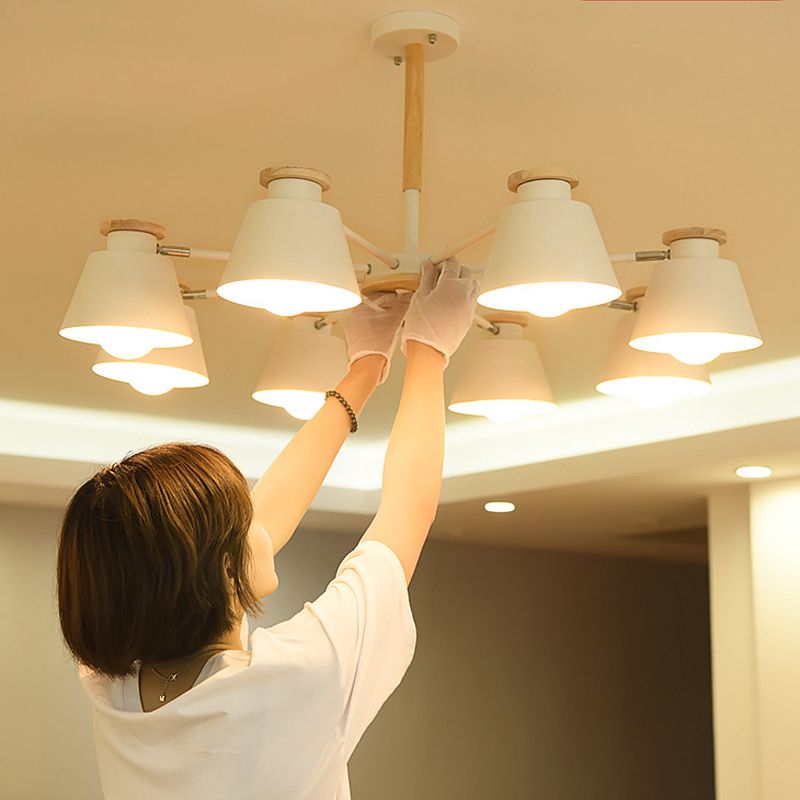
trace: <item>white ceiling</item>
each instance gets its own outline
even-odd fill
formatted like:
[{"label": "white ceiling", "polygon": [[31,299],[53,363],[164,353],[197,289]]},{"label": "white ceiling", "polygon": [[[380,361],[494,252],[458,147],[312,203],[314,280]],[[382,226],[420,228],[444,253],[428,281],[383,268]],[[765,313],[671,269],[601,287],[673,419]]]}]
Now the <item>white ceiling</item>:
[{"label": "white ceiling", "polygon": [[[247,204],[261,195],[256,176],[263,166],[293,162],[324,169],[334,178],[327,200],[340,209],[347,223],[391,251],[402,244],[400,169],[403,71],[371,53],[368,31],[374,17],[399,9],[395,2],[140,2],[135,5],[94,1],[68,3],[4,2],[0,8],[0,163],[3,297],[0,398],[251,428],[285,438],[298,424],[248,397],[270,342],[283,321],[216,300],[196,305],[212,385],[152,399],[90,374],[93,348],[63,341],[56,333],[87,253],[103,245],[96,227],[106,217],[136,216],[164,223],[170,243],[229,250]],[[779,391],[788,391],[800,349],[792,184],[799,174],[800,95],[793,86],[800,64],[796,40],[800,11],[794,3],[614,3],[547,0],[491,4],[473,1],[436,3],[462,25],[462,45],[456,55],[427,69],[422,244],[430,251],[492,222],[510,197],[504,186],[507,173],[539,163],[560,163],[578,170],[582,181],[575,196],[592,204],[610,253],[659,247],[662,230],[687,224],[724,227],[730,238],[722,253],[738,262],[766,345],[758,351],[719,359],[714,372],[769,365]],[[438,524],[440,532],[506,542],[582,548],[605,547],[612,533],[592,535],[589,519],[639,518],[655,520],[637,532],[702,527],[707,475],[663,489],[670,476],[649,466],[604,488],[602,467],[551,490],[529,476],[513,485],[521,511],[488,527],[473,512],[483,495],[477,485],[465,496],[448,477]],[[589,399],[619,312],[595,309],[532,323],[527,332],[538,344],[557,400],[566,408]],[[733,414],[740,401],[718,400],[702,412],[728,426],[732,460],[758,452],[735,432],[800,416],[784,402],[781,413],[745,420]],[[362,442],[379,444],[388,433],[403,371],[399,363],[364,415]],[[192,286],[215,286],[219,263],[179,261],[179,278]],[[608,452],[639,445],[609,436],[606,417],[584,431]],[[800,468],[793,428],[775,445],[786,475]],[[622,288],[647,283],[650,266],[619,265]],[[449,442],[469,441],[476,424],[449,414]],[[469,467],[492,495],[504,489],[502,474]],[[697,469],[723,469],[718,449],[692,455]],[[24,491],[13,470],[0,473],[11,499]],[[657,440],[669,437],[662,415],[649,418]],[[482,263],[485,247],[464,254],[466,263]],[[629,480],[637,484],[635,501],[622,490]],[[69,452],[36,454],[69,462]],[[0,446],[8,458],[21,457],[18,449]],[[457,446],[454,451],[464,464],[471,456]],[[558,419],[533,425],[560,429]],[[505,457],[519,469],[517,453]]]}]

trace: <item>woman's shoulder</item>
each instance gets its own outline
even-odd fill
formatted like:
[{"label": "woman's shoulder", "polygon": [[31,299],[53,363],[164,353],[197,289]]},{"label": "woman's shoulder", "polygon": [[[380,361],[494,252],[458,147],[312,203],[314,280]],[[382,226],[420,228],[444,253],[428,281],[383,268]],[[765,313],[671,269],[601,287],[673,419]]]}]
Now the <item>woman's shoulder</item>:
[{"label": "woman's shoulder", "polygon": [[337,657],[335,648],[326,630],[313,610],[313,604],[306,602],[301,610],[288,619],[268,627],[256,627],[250,630],[249,642],[252,655],[252,665],[254,669],[288,673],[297,670],[309,674],[324,674],[337,669]]}]

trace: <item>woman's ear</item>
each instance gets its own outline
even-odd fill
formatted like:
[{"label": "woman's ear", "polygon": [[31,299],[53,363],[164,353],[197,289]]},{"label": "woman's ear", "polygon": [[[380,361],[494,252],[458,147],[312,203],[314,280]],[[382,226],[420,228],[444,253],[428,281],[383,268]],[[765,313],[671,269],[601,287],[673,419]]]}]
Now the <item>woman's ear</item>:
[{"label": "woman's ear", "polygon": [[229,580],[233,581],[234,577],[233,573],[231,570],[231,560],[229,555],[226,551],[223,558],[223,566],[227,576]]}]

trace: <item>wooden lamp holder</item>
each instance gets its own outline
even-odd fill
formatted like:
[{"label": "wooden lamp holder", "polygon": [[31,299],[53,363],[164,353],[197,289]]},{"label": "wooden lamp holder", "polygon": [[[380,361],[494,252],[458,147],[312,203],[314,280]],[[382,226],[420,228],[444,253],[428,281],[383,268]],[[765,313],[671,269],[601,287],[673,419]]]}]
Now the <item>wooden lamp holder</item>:
[{"label": "wooden lamp holder", "polygon": [[152,235],[159,241],[165,238],[166,232],[165,227],[157,223],[131,218],[122,218],[118,219],[111,219],[103,221],[100,226],[99,231],[103,236],[107,236],[109,233],[117,231],[130,231],[146,233]]},{"label": "wooden lamp holder", "polygon": [[481,309],[478,314],[484,319],[493,324],[513,324],[518,325],[523,328],[528,326],[531,319],[530,315],[524,312],[517,312],[497,310],[491,310],[485,311]]}]

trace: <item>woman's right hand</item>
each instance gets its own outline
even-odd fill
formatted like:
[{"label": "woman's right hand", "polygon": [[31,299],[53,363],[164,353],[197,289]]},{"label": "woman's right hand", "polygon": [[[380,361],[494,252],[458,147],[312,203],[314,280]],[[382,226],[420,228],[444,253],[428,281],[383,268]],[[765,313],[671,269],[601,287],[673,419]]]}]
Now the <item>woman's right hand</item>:
[{"label": "woman's right hand", "polygon": [[428,261],[422,263],[420,283],[406,314],[401,340],[401,351],[407,356],[406,344],[408,340],[416,340],[432,347],[444,355],[446,368],[450,357],[457,349],[472,325],[478,292],[478,283],[473,277],[470,269],[461,266],[455,258],[450,258],[436,265]]}]

